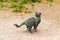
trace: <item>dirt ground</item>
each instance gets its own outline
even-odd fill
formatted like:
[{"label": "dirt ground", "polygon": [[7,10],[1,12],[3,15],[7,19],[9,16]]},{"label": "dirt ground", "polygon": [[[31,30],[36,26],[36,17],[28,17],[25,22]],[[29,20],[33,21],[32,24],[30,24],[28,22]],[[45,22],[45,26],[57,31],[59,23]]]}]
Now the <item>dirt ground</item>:
[{"label": "dirt ground", "polygon": [[[21,15],[19,14],[15,15],[17,14],[12,13],[10,9],[4,10],[0,10],[0,40],[60,40],[60,3],[55,2],[51,5],[53,6],[49,6],[48,4],[44,3],[36,3],[34,8],[33,9],[31,8],[29,9],[33,12],[28,14],[21,13]],[[12,24],[18,23],[16,24],[20,24],[22,20],[23,20],[28,17],[34,17],[36,11],[37,13],[38,11],[42,13],[41,18],[41,22],[38,27],[38,31],[36,32],[31,33],[27,31],[26,27],[25,25],[21,26],[23,27],[17,28]],[[33,30],[32,29],[32,31],[33,31]]]}]

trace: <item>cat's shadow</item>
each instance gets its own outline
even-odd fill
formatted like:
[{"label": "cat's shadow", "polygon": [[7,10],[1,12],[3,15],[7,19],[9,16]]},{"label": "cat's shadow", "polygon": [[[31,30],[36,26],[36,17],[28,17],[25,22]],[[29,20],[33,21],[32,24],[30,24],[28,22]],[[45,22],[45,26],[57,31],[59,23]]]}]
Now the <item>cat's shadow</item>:
[{"label": "cat's shadow", "polygon": [[[40,32],[40,30],[36,30],[38,31],[36,32],[34,30],[35,29],[30,30],[33,32],[32,33],[36,33]],[[31,32],[27,31],[29,30],[25,30],[21,32],[26,33],[31,33]]]}]

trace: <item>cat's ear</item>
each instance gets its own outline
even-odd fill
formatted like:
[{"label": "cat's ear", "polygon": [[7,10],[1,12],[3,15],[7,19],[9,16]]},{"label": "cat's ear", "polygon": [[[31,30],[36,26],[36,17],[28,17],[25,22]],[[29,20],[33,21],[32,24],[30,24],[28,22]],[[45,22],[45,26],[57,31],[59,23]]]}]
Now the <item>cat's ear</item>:
[{"label": "cat's ear", "polygon": [[36,12],[35,11],[36,15],[41,15],[41,12]]},{"label": "cat's ear", "polygon": [[35,12],[36,15],[39,13]]},{"label": "cat's ear", "polygon": [[41,12],[38,13],[41,15]]},{"label": "cat's ear", "polygon": [[38,15],[38,13],[36,11],[35,14],[36,18]]}]

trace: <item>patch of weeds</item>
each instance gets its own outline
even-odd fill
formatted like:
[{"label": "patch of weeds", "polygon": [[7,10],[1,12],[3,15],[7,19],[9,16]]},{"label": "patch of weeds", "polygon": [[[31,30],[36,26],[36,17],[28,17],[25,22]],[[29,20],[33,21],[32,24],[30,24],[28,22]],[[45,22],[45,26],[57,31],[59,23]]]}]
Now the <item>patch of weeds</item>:
[{"label": "patch of weeds", "polygon": [[22,10],[18,10],[17,9],[13,10],[13,12],[22,12]]},{"label": "patch of weeds", "polygon": [[24,5],[19,5],[18,8],[20,9],[24,8]]},{"label": "patch of weeds", "polygon": [[0,2],[8,2],[8,0],[0,0]]},{"label": "patch of weeds", "polygon": [[32,6],[34,6],[33,2],[31,5]]},{"label": "patch of weeds", "polygon": [[48,4],[51,6],[52,6],[52,4]]},{"label": "patch of weeds", "polygon": [[47,0],[47,4],[49,4],[49,6],[53,6],[52,5],[53,0]]},{"label": "patch of weeds", "polygon": [[3,0],[4,2],[8,2],[8,0]]},{"label": "patch of weeds", "polygon": [[26,4],[28,2],[25,0],[23,0],[19,3],[22,4]]},{"label": "patch of weeds", "polygon": [[10,0],[10,2],[18,2],[18,0]]},{"label": "patch of weeds", "polygon": [[15,10],[12,11],[14,12],[22,12],[24,7],[22,6],[24,5],[19,5],[20,6],[17,6]]},{"label": "patch of weeds", "polygon": [[13,2],[14,3],[10,3],[9,7],[12,8],[16,8],[17,7],[17,3]]},{"label": "patch of weeds", "polygon": [[41,0],[37,0],[38,3],[41,3],[43,1]]},{"label": "patch of weeds", "polygon": [[[4,2],[7,2],[8,5],[5,5],[5,7],[14,8],[13,12],[23,12],[24,11],[25,13],[30,13],[31,11],[28,10],[28,8],[25,9],[24,6],[25,4],[31,4],[32,8],[34,7],[34,4],[31,3],[37,2],[40,3],[42,0],[0,0],[0,2],[4,3]],[[2,4],[0,4],[0,10],[2,8]],[[26,10],[26,11],[25,11]]]},{"label": "patch of weeds", "polygon": [[24,8],[27,10],[28,10],[28,8]]},{"label": "patch of weeds", "polygon": [[33,9],[35,5],[32,3],[31,5]]},{"label": "patch of weeds", "polygon": [[0,0],[0,2],[3,2],[3,0]]},{"label": "patch of weeds", "polygon": [[30,0],[33,2],[38,2],[39,3],[43,1],[41,0]]},{"label": "patch of weeds", "polygon": [[25,13],[31,13],[31,11],[29,10],[25,10]]},{"label": "patch of weeds", "polygon": [[22,12],[22,9],[16,9],[14,10],[12,11],[14,12]]},{"label": "patch of weeds", "polygon": [[1,2],[0,5],[0,10],[3,8],[3,4]]},{"label": "patch of weeds", "polygon": [[49,2],[53,2],[53,0],[46,0]]}]

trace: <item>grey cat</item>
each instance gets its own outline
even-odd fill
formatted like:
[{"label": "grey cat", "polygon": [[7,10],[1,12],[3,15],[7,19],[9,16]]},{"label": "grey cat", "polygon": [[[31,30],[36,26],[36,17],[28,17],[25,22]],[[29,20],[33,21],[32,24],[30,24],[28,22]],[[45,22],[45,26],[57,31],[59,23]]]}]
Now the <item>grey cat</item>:
[{"label": "grey cat", "polygon": [[20,27],[25,24],[27,27],[28,31],[32,33],[31,28],[32,30],[33,25],[34,27],[34,31],[37,32],[37,29],[38,25],[41,21],[41,13],[40,12],[36,12],[35,17],[32,17],[27,19],[19,25],[15,24],[13,24],[17,27]]}]

